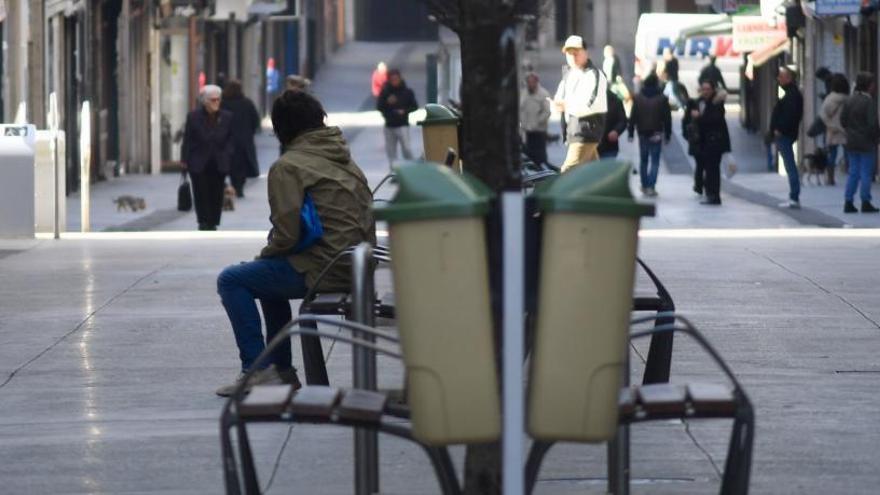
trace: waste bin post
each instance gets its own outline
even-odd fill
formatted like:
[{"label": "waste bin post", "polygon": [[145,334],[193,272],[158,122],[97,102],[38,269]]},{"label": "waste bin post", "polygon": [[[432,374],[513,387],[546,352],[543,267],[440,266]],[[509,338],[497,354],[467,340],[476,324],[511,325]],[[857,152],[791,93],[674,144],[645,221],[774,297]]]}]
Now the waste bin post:
[{"label": "waste bin post", "polygon": [[[425,160],[433,162],[443,163],[450,148],[460,157],[459,146],[459,135],[460,115],[448,107],[438,104],[429,103],[425,107],[426,116],[424,120],[417,123],[422,127]],[[461,172],[461,159],[456,159],[452,166],[454,170]]]}]

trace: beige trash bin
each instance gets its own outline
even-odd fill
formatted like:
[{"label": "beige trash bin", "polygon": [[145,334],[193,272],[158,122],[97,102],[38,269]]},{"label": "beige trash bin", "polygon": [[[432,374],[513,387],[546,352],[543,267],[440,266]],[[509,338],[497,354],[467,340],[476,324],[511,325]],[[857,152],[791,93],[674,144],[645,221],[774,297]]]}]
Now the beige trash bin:
[{"label": "beige trash bin", "polygon": [[528,430],[534,439],[557,441],[600,442],[613,438],[617,427],[618,413],[617,405],[626,353],[634,283],[639,217],[653,214],[653,206],[635,202],[628,188],[630,164],[614,161],[603,161],[575,169],[535,192],[543,217],[542,247],[538,294],[537,319],[528,398]]},{"label": "beige trash bin", "polygon": [[454,170],[461,172],[461,166],[458,136],[460,117],[455,111],[443,105],[437,104],[427,104],[425,108],[426,116],[424,120],[417,123],[422,127],[425,159],[433,162],[444,163],[449,149],[453,150],[457,157],[453,165]]},{"label": "beige trash bin", "polygon": [[399,190],[391,203],[376,210],[376,217],[389,223],[396,313],[407,376],[408,395],[414,436],[422,442],[438,445],[495,441],[500,435],[500,401],[495,361],[485,227],[490,192],[474,179],[457,175],[448,168],[437,164],[418,162],[401,165],[395,172]]}]

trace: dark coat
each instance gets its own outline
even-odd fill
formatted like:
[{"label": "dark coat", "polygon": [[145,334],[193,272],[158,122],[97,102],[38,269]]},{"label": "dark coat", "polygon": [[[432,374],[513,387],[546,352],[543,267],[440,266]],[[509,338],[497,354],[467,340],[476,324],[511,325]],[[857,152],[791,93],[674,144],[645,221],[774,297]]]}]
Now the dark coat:
[{"label": "dark coat", "polygon": [[691,116],[691,111],[695,109],[699,111],[700,99],[690,100],[687,105],[684,118],[682,123],[685,136],[688,137],[691,123],[695,126],[698,138],[694,140],[688,138],[689,144],[688,151],[690,155],[695,156],[699,154],[714,154],[721,155],[731,151],[731,144],[725,114],[724,102],[723,98],[716,98],[705,103],[705,107],[700,116],[695,118]]},{"label": "dark coat", "polygon": [[[619,152],[619,141],[623,136],[623,134],[627,127],[627,119],[625,109],[623,104],[618,97],[609,91],[607,95],[607,104],[608,108],[605,117],[605,126],[603,135],[597,149],[598,153],[603,154],[609,152]],[[618,135],[618,140],[613,142],[608,140],[608,134],[613,131],[616,131]]]},{"label": "dark coat", "polygon": [[846,134],[846,149],[853,152],[874,152],[880,139],[880,130],[876,110],[871,97],[867,93],[855,92],[845,101],[841,113],[840,122]]},{"label": "dark coat", "polygon": [[232,133],[235,146],[232,158],[231,172],[240,176],[249,177],[258,177],[260,172],[254,140],[254,135],[260,130],[261,122],[260,116],[253,102],[244,96],[237,98],[227,98],[222,100],[221,108],[232,113]]},{"label": "dark coat", "polygon": [[798,137],[800,124],[803,116],[803,98],[796,84],[793,83],[783,87],[785,94],[775,105],[772,112],[770,127],[771,132],[778,132],[787,137],[796,140]]},{"label": "dark coat", "polygon": [[674,56],[668,61],[666,61],[664,70],[669,81],[673,81],[677,82],[679,79],[679,60]]},{"label": "dark coat", "polygon": [[[382,114],[385,121],[385,126],[395,128],[409,125],[408,118],[408,114],[418,109],[418,105],[413,91],[402,82],[400,86],[395,87],[388,83],[384,85],[380,94],[377,100],[377,108]],[[388,101],[391,96],[395,97],[396,101],[392,103]]]},{"label": "dark coat", "polygon": [[634,99],[630,117],[628,133],[631,138],[636,129],[640,135],[647,135],[657,133],[663,133],[664,138],[667,142],[671,137],[671,111],[668,100],[657,88],[645,87]]},{"label": "dark coat", "polygon": [[208,164],[213,162],[220,173],[224,175],[230,173],[230,163],[234,148],[232,133],[232,113],[221,109],[215,124],[209,124],[207,111],[202,107],[190,112],[187,116],[181,154],[182,160],[186,163],[188,171],[195,174],[204,172]]}]

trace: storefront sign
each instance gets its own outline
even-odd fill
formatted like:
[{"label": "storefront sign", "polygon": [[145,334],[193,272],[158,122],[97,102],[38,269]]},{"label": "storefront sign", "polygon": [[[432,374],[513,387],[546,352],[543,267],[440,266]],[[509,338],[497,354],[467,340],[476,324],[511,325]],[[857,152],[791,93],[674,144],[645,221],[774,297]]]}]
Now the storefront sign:
[{"label": "storefront sign", "polygon": [[815,0],[815,10],[816,14],[821,16],[840,15],[852,15],[859,14],[861,10],[863,1],[861,0]]},{"label": "storefront sign", "polygon": [[769,22],[767,19],[761,16],[735,16],[732,18],[733,24],[733,48],[735,52],[746,53],[756,51],[781,38],[784,39],[787,35],[785,22],[781,20]]}]

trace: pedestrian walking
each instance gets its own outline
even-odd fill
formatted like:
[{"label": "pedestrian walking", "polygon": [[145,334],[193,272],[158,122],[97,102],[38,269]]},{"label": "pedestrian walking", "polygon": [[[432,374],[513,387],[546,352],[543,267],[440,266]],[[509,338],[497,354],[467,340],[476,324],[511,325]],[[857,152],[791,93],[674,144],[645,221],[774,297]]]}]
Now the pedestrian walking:
[{"label": "pedestrian walking", "polygon": [[199,230],[215,230],[220,223],[225,181],[225,177],[230,171],[230,163],[234,149],[232,129],[233,113],[221,109],[222,89],[215,85],[205,85],[200,94],[201,105],[187,115],[181,153],[182,159],[191,179],[195,207]]},{"label": "pedestrian walking", "polygon": [[602,138],[597,149],[600,159],[612,159],[617,157],[619,153],[619,144],[620,138],[627,129],[628,121],[625,108],[623,102],[609,89],[607,96],[608,110],[606,114],[605,125]]},{"label": "pedestrian walking", "polygon": [[680,84],[679,79],[679,61],[670,47],[665,47],[662,53],[663,59],[662,72],[663,78],[666,82],[664,89],[664,95],[669,99],[670,103],[674,101],[677,108],[684,108],[687,103],[681,96],[679,88]]},{"label": "pedestrian walking", "polygon": [[719,91],[712,82],[706,81],[700,85],[700,96],[688,103],[683,121],[684,134],[689,142],[689,154],[695,158],[696,165],[694,179],[694,191],[701,196],[705,191],[705,199],[700,202],[706,205],[721,205],[720,190],[720,165],[723,154],[731,151],[730,138],[725,116],[725,106],[726,92]]},{"label": "pedestrian walking", "polygon": [[774,139],[778,152],[782,157],[789,183],[789,200],[778,206],[796,209],[800,208],[799,198],[800,188],[799,173],[795,159],[793,147],[798,137],[799,129],[803,114],[803,98],[797,84],[796,71],[783,65],[779,71],[777,77],[778,83],[785,93],[784,97],[776,102],[771,115],[770,130]]},{"label": "pedestrian walking", "polygon": [[405,160],[410,160],[414,157],[410,147],[409,126],[409,114],[418,109],[418,105],[414,93],[406,84],[399,70],[391,68],[388,72],[388,80],[382,89],[377,100],[377,108],[381,113],[385,122],[384,132],[386,153],[389,161],[389,166],[393,166],[398,156],[398,146]]},{"label": "pedestrian walking", "polygon": [[241,82],[235,79],[230,79],[223,90],[221,108],[232,113],[232,134],[234,146],[230,167],[230,182],[239,198],[244,198],[244,187],[247,178],[254,178],[260,175],[254,139],[255,134],[261,129],[261,119],[254,103],[243,94]]},{"label": "pedestrian walking", "polygon": [[846,101],[840,114],[840,122],[846,134],[846,149],[849,168],[845,192],[844,213],[853,213],[858,211],[854,205],[854,197],[857,187],[860,191],[861,205],[861,213],[875,213],[879,210],[871,204],[871,188],[874,172],[877,145],[880,140],[880,128],[872,95],[876,89],[874,75],[863,72],[857,75],[853,94]]},{"label": "pedestrian walking", "polygon": [[526,77],[526,89],[521,96],[520,105],[520,122],[525,138],[525,153],[535,164],[542,164],[547,162],[547,153],[546,149],[548,122],[551,113],[549,92],[540,84],[539,76],[531,71]]},{"label": "pedestrian walking", "polygon": [[[351,262],[344,261],[333,265],[316,287],[318,275],[339,252],[361,242],[376,243],[370,188],[364,174],[351,158],[350,151],[339,128],[324,126],[326,114],[320,102],[307,92],[287,90],[274,101],[271,114],[274,132],[286,152],[272,166],[268,175],[268,197],[272,227],[267,242],[256,260],[233,265],[223,270],[217,280],[217,290],[232,327],[241,360],[241,373],[234,383],[220,388],[215,392],[222,397],[231,395],[249,370],[255,372],[250,384],[287,383],[299,389],[300,383],[292,363],[290,341],[286,340],[258,370],[254,370],[256,358],[291,319],[290,299],[302,299],[309,288],[331,291],[347,291],[350,287]],[[323,230],[316,243],[311,232],[304,238],[301,217],[309,211],[315,213]],[[256,299],[261,303],[266,331],[264,339]],[[313,238],[310,245],[302,243],[306,238]]]},{"label": "pedestrian walking", "polygon": [[722,73],[717,66],[717,58],[715,55],[711,55],[706,66],[703,67],[698,78],[698,83],[701,84],[706,81],[713,82],[717,87],[727,91],[727,86]]},{"label": "pedestrian walking", "polygon": [[838,154],[838,150],[846,146],[846,133],[841,124],[840,118],[843,107],[849,96],[849,82],[843,74],[833,74],[831,81],[831,92],[825,97],[820,108],[819,117],[822,121],[826,129],[825,136],[825,143],[827,160],[826,169],[826,181],[829,186],[835,185],[835,171]]},{"label": "pedestrian walking", "polygon": [[573,35],[568,37],[562,49],[566,58],[567,66],[554,98],[554,102],[558,111],[562,112],[565,123],[566,142],[568,146],[566,157],[562,167],[562,173],[577,165],[598,159],[598,146],[605,128],[605,116],[608,106],[607,97],[608,83],[603,73],[590,60],[587,46],[582,37]]},{"label": "pedestrian walking", "polygon": [[644,80],[641,91],[634,99],[631,111],[628,129],[629,140],[633,141],[634,131],[638,132],[640,155],[640,176],[642,193],[647,196],[656,196],[656,183],[660,165],[660,157],[663,143],[669,143],[671,136],[671,110],[667,99],[660,91],[658,78],[653,73]]},{"label": "pedestrian walking", "polygon": [[607,80],[612,82],[616,81],[619,76],[622,76],[621,66],[621,62],[612,45],[606,45],[603,50],[603,63],[602,68]]},{"label": "pedestrian walking", "polygon": [[374,98],[378,98],[384,85],[387,81],[387,66],[384,61],[379,61],[371,76],[371,93]]}]

